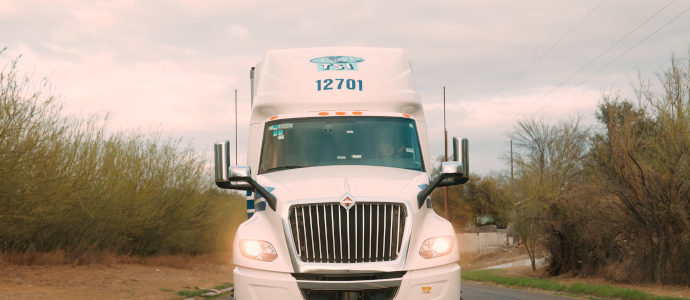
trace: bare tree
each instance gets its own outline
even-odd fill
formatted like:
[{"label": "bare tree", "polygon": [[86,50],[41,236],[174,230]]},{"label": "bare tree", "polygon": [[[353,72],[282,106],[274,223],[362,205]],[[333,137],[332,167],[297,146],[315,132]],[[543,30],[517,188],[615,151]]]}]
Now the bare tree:
[{"label": "bare tree", "polygon": [[536,259],[538,242],[548,223],[546,219],[547,208],[562,198],[562,194],[582,170],[582,157],[587,149],[588,130],[582,127],[579,116],[573,120],[561,122],[557,125],[551,125],[544,120],[532,118],[527,120],[519,121],[515,129],[509,136],[515,141],[517,150],[516,161],[518,177],[517,182],[516,198],[518,202],[515,227],[519,237],[526,248],[531,260],[533,270],[536,270]]}]

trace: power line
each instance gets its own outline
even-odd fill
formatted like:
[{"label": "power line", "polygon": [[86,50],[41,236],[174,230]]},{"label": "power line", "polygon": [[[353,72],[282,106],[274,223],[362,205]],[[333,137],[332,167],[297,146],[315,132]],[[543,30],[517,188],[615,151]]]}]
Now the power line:
[{"label": "power line", "polygon": [[632,30],[630,31],[612,45],[588,62],[575,72],[562,81],[557,87],[560,87],[593,63],[611,50],[617,46],[624,40],[655,17],[673,3],[676,0],[670,0],[667,4],[657,11],[651,16],[638,25]]},{"label": "power line", "polygon": [[582,84],[587,81],[592,77],[605,69],[622,57],[638,46],[663,29],[667,26],[672,23],[681,16],[690,10],[690,7],[686,8],[686,9],[664,24],[656,30],[648,35],[637,43],[615,58],[598,70],[586,78],[574,87],[578,87]]},{"label": "power line", "polygon": [[538,62],[545,56],[549,53],[563,40],[569,35],[603,4],[607,0],[602,0],[591,10],[582,18],[568,31],[562,36],[558,40],[542,53],[526,67],[522,70],[512,79],[505,85],[496,92],[491,98],[495,97],[502,92],[516,81],[521,77]]},{"label": "power line", "polygon": [[[490,99],[494,98],[501,93],[521,77],[538,62],[545,56],[553,50],[557,45],[574,31],[578,27],[603,4],[607,0],[602,0],[584,16],[553,44],[547,49],[543,52],[534,60],[526,67],[522,70],[510,81],[490,97]],[[504,125],[499,125],[489,132],[489,135],[493,134],[496,130]],[[482,146],[486,143],[485,142],[479,145]],[[486,138],[483,139],[486,141]]]},{"label": "power line", "polygon": [[[641,40],[616,57],[605,65],[596,71],[592,73],[573,87],[576,88],[586,82],[594,76],[608,67],[617,61],[631,51],[657,33],[673,22],[688,11],[690,10],[690,7],[683,11],[678,14]],[[550,101],[545,104],[538,109],[538,111],[541,110],[551,104],[554,101]]]},{"label": "power line", "polygon": [[[602,56],[607,53],[634,32],[647,23],[676,0],[672,0],[664,6],[636,27],[636,28],[629,32],[611,46],[602,52],[597,56],[575,72],[569,76],[555,87],[550,90],[538,98],[533,103],[543,98],[562,86],[584,69]],[[578,87],[609,66],[641,44],[673,22],[688,11],[690,8],[687,8],[651,33],[602,67],[574,86]],[[484,141],[477,147],[481,150],[488,142],[492,140],[494,133],[509,123],[506,122],[496,127],[492,131],[485,135]],[[537,111],[539,111],[551,104],[553,100],[538,108]]]}]

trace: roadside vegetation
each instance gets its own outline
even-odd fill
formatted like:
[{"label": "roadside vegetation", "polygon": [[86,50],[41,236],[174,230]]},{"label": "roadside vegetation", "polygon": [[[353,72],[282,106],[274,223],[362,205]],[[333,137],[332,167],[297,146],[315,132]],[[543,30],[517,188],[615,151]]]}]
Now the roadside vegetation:
[{"label": "roadside vegetation", "polygon": [[580,283],[565,284],[552,280],[536,278],[511,276],[503,274],[500,270],[463,270],[462,279],[477,282],[489,282],[509,286],[527,288],[534,288],[542,290],[561,292],[572,295],[602,297],[618,299],[653,300],[675,300],[684,298],[654,295],[643,291],[608,285],[604,285]]},{"label": "roadside vegetation", "polygon": [[47,93],[49,88],[45,80],[38,83],[18,73],[15,58],[5,65],[0,74],[0,181],[0,258],[10,261],[14,254],[60,251],[65,254],[66,262],[88,262],[91,258],[106,253],[134,255],[200,254],[228,250],[235,228],[245,217],[244,201],[238,201],[243,197],[214,188],[211,173],[207,169],[208,161],[183,144],[180,139],[136,131],[118,131],[110,134],[106,130],[107,118],[70,116],[63,113],[59,99]]},{"label": "roadside vegetation", "polygon": [[[506,227],[518,237],[521,246],[525,247],[534,265],[536,249],[542,247],[548,250],[548,270],[551,275],[569,274],[576,276],[600,276],[613,281],[635,283],[644,282],[690,285],[690,171],[690,51],[683,56],[672,56],[669,66],[651,78],[640,74],[631,100],[613,92],[602,95],[595,114],[597,123],[594,127],[583,126],[581,115],[556,122],[536,117],[518,121],[509,136],[514,146],[514,180],[510,175],[510,159],[505,172],[484,177],[473,176],[468,185],[449,188],[452,201],[451,219],[459,229],[476,222],[478,216],[492,216],[494,225]],[[443,196],[441,190],[433,195],[434,206],[442,214]]]}]

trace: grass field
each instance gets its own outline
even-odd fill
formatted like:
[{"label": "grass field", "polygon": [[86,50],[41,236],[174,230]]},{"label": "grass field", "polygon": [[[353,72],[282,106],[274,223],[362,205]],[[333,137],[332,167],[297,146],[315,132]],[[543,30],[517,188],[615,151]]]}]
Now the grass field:
[{"label": "grass field", "polygon": [[610,285],[605,285],[582,283],[561,283],[553,280],[537,278],[524,277],[508,275],[504,272],[500,270],[463,270],[462,275],[463,280],[482,282],[490,282],[508,286],[519,287],[532,288],[551,291],[556,291],[576,295],[587,295],[597,297],[643,300],[667,300],[686,299],[688,298],[662,296],[651,294],[640,290],[614,286]]}]

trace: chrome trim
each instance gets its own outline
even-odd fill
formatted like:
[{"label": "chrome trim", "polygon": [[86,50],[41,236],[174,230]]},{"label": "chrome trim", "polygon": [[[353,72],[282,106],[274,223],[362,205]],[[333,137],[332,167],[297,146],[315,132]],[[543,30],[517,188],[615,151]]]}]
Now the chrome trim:
[{"label": "chrome trim", "polygon": [[[310,228],[311,239],[312,257],[315,257],[315,249],[313,231],[313,224],[311,211],[311,207],[307,207],[307,211],[309,212]],[[306,242],[306,238],[305,236],[305,240]],[[305,233],[306,235],[306,230]],[[306,254],[308,255],[308,253]],[[308,256],[306,257],[308,258]]]},{"label": "chrome trim", "polygon": [[355,256],[355,261],[357,260],[358,246],[358,234],[360,226],[359,222],[358,221],[357,206],[355,206],[355,227],[356,225],[355,232],[355,252],[354,250]]},{"label": "chrome trim", "polygon": [[[397,231],[397,235],[395,236],[399,237],[396,239],[396,249],[400,249],[399,245],[400,241],[400,228],[401,216],[402,218],[400,211],[400,207],[398,207],[398,216]],[[399,255],[400,250],[397,251],[399,251],[398,253]]]},{"label": "chrome trim", "polygon": [[317,239],[318,237],[319,253],[320,254],[319,257],[321,259],[323,259],[322,246],[321,240],[320,219],[320,215],[318,212],[319,205],[315,205],[314,207],[317,212],[316,214],[317,218],[317,226],[318,234]]},{"label": "chrome trim", "polygon": [[333,215],[333,206],[331,206],[331,215],[332,227],[331,225],[332,230],[333,244],[333,249],[334,261],[336,256],[335,253],[336,249],[335,242],[335,236],[334,231],[335,233],[335,226],[332,224],[335,224],[334,218]]},{"label": "chrome trim", "polygon": [[[386,231],[388,231],[389,230],[384,230],[383,233],[383,237],[381,237],[381,243],[384,245],[381,245],[381,259],[386,259]],[[386,206],[384,203],[383,208],[383,226],[386,226],[386,216],[387,218],[386,211]]]},{"label": "chrome trim", "polygon": [[[394,222],[393,218],[394,214],[394,209],[393,205],[389,205],[391,206],[391,212],[390,227],[388,227],[391,231],[390,230],[389,241],[389,257],[392,257],[393,241],[393,232]],[[396,255],[398,249],[396,247]]]},{"label": "chrome trim", "polygon": [[440,172],[443,174],[462,174],[464,169],[461,163],[456,161],[450,161],[446,162],[442,162]]},{"label": "chrome trim", "polygon": [[327,214],[326,209],[326,205],[323,205],[324,217],[324,235],[325,239],[326,257],[326,261],[328,261],[330,260],[328,248],[328,243],[327,226],[327,222],[326,218]]},{"label": "chrome trim", "polygon": [[[306,224],[304,211],[304,207],[301,208],[302,213],[303,225],[304,233],[306,236]],[[308,254],[308,246],[306,240],[305,241],[305,254],[309,255]]]},{"label": "chrome trim", "polygon": [[375,258],[374,260],[378,261],[378,252],[379,246],[378,248],[379,240],[379,236],[380,214],[380,204],[377,203],[377,214],[376,239],[376,245]]},{"label": "chrome trim", "polygon": [[225,140],[214,143],[214,156],[215,178],[215,182],[227,182],[229,178],[228,174],[228,170],[230,166],[230,154],[229,150],[230,146],[230,140]]},{"label": "chrome trim", "polygon": [[[373,253],[374,247],[369,247],[370,259],[360,263],[352,263],[347,265],[348,273],[392,272],[399,271],[403,271],[405,266],[405,258],[408,253],[408,248],[411,241],[411,232],[414,227],[414,216],[418,210],[411,204],[410,199],[386,197],[357,197],[358,202],[370,208],[370,223],[374,223],[373,213],[375,209],[375,204],[380,203],[403,204],[407,215],[403,218],[405,225],[400,230],[399,252],[395,260],[385,261],[375,261]],[[282,220],[287,246],[292,264],[295,273],[311,273],[338,274],[343,272],[343,263],[305,262],[300,260],[296,250],[297,245],[294,239],[293,234],[289,220],[290,207],[297,205],[302,205],[328,203],[339,203],[339,197],[327,198],[316,198],[289,200],[279,207],[278,213]],[[370,237],[373,239],[374,232],[370,225]],[[333,237],[337,237],[335,233],[335,226],[332,226]],[[334,209],[333,216],[333,223],[337,219],[335,216],[336,212]],[[332,244],[337,247],[334,239]],[[311,245],[304,245],[307,248]]]},{"label": "chrome trim", "polygon": [[[301,244],[299,238],[298,241],[297,252],[301,257]],[[298,224],[297,219],[297,212],[296,214],[297,209],[296,207],[294,208],[295,214],[294,212],[295,220],[295,224]],[[295,226],[297,230],[297,235],[299,235],[299,226]]]},{"label": "chrome trim", "polygon": [[343,255],[342,250],[343,249],[342,242],[342,220],[341,222],[342,215],[340,212],[341,206],[338,206],[338,210],[339,222],[338,221],[339,227],[339,240],[341,245],[340,246],[340,259],[342,260]]},{"label": "chrome trim", "polygon": [[346,211],[347,233],[347,246],[348,246],[347,250],[348,258],[348,263],[351,259],[351,254],[350,235],[350,211],[348,208]]},{"label": "chrome trim", "polygon": [[[372,237],[373,239],[372,230],[373,226],[371,226],[372,222],[373,208],[373,204],[369,204],[370,217],[369,220],[369,229],[370,229],[369,233],[370,241],[369,240],[371,246]],[[373,260],[372,259],[371,251],[372,247],[369,247],[369,261]]]},{"label": "chrome trim", "polygon": [[[362,246],[363,244],[362,251],[362,256],[361,254],[363,261],[365,257],[365,248],[364,238],[365,234],[363,232],[362,235]],[[365,221],[365,218],[364,205],[362,205],[362,223],[366,222]]]},{"label": "chrome trim", "polygon": [[463,138],[461,142],[462,161],[463,171],[465,175],[465,176],[469,176],[469,143],[468,139],[464,138]]}]

